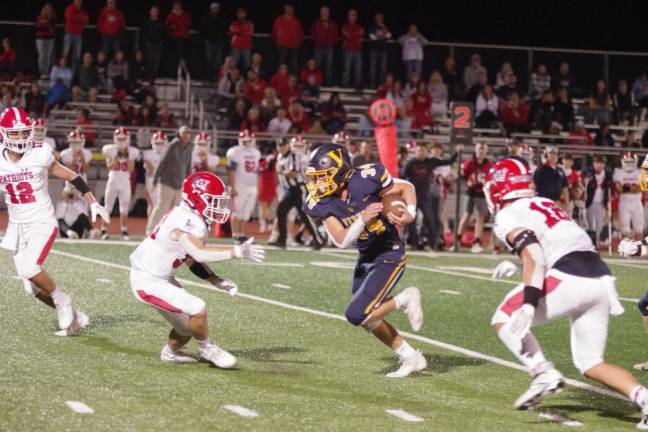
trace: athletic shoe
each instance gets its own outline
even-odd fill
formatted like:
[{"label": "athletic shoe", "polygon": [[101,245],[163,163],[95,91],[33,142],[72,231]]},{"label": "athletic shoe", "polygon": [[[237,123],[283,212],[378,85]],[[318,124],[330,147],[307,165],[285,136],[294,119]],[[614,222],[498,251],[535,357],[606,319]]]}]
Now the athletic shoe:
[{"label": "athletic shoe", "polygon": [[648,362],[643,363],[636,364],[632,367],[636,370],[644,371],[648,371]]},{"label": "athletic shoe", "polygon": [[65,298],[61,304],[56,305],[56,309],[58,321],[58,326],[60,330],[66,330],[72,325],[75,320],[75,311],[73,307],[71,299],[64,293]]},{"label": "athletic shoe", "polygon": [[84,327],[89,324],[89,318],[84,314],[81,316],[79,316],[77,310],[73,310],[73,316],[74,318],[72,322],[67,328],[59,330],[54,334],[61,337],[74,336],[80,331],[82,327],[81,325],[84,324]]},{"label": "athletic shoe", "polygon": [[636,428],[640,430],[648,430],[648,406],[647,406],[642,409],[642,416],[640,422],[636,424]]},{"label": "athletic shoe", "polygon": [[423,312],[421,304],[421,297],[419,289],[414,287],[404,289],[402,293],[405,301],[401,306],[401,310],[405,313],[412,327],[413,331],[417,332],[421,329],[423,322]]},{"label": "athletic shoe", "polygon": [[196,355],[180,350],[174,352],[168,345],[165,345],[162,350],[160,354],[160,361],[167,363],[182,364],[193,363],[197,363],[198,359]]},{"label": "athletic shoe", "polygon": [[127,230],[122,230],[121,235],[122,240],[125,241],[129,241],[130,239],[129,234]]},{"label": "athletic shoe", "polygon": [[537,405],[545,396],[561,392],[565,384],[562,374],[560,372],[553,368],[553,364],[550,364],[550,368],[546,371],[540,373],[534,377],[528,390],[521,395],[514,403],[515,408],[519,410],[525,410]]},{"label": "athletic shoe", "polygon": [[290,247],[298,247],[304,244],[302,243],[304,242],[300,243],[298,242],[293,239],[289,238],[286,243],[287,246]]},{"label": "athletic shoe", "polygon": [[79,235],[74,231],[70,229],[66,231],[66,234],[69,239],[79,239]]},{"label": "athletic shoe", "polygon": [[427,362],[425,358],[421,352],[417,350],[414,354],[408,357],[398,359],[401,365],[398,370],[387,374],[386,376],[390,378],[401,378],[406,377],[415,372],[423,371],[427,366]]},{"label": "athletic shoe", "polygon": [[286,249],[286,244],[284,243],[278,242],[280,241],[276,241],[274,242],[270,242],[266,244],[269,246],[276,247],[282,249]]},{"label": "athletic shoe", "polygon": [[90,322],[90,318],[84,313],[78,309],[77,308],[75,312],[77,319],[78,324],[81,330],[89,326]]},{"label": "athletic shoe", "polygon": [[91,229],[89,234],[89,238],[95,240],[100,238],[101,237],[101,233],[99,229],[94,228],[92,229]]},{"label": "athletic shoe", "polygon": [[471,253],[477,254],[483,252],[483,248],[479,242],[475,242],[472,246],[471,249]]},{"label": "athletic shoe", "polygon": [[109,239],[109,235],[108,235],[107,231],[102,230],[101,233],[101,240],[107,240]]},{"label": "athletic shoe", "polygon": [[200,349],[200,357],[205,360],[211,363],[220,368],[224,369],[228,369],[233,367],[236,363],[236,357],[235,357],[226,351],[221,349],[217,345],[210,344],[206,349]]}]

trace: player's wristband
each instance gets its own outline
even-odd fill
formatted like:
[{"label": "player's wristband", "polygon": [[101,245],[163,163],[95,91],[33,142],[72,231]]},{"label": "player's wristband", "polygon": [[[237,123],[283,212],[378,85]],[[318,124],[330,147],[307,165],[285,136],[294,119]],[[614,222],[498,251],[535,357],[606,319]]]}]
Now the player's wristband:
[{"label": "player's wristband", "polygon": [[75,179],[70,182],[82,195],[84,195],[89,192],[90,192],[90,190],[86,182],[79,176],[78,175]]},{"label": "player's wristband", "polygon": [[407,205],[407,212],[413,217],[411,218],[416,218],[417,212],[417,206],[412,204],[408,204],[410,205]]},{"label": "player's wristband", "polygon": [[543,295],[543,291],[542,290],[532,286],[525,286],[524,288],[523,303],[532,305],[533,307],[537,307],[538,304]]}]

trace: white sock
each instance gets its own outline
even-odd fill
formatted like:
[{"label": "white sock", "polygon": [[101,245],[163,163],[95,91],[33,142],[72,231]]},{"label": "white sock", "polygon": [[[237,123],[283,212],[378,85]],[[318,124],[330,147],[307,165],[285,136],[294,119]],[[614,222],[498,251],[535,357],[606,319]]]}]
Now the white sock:
[{"label": "white sock", "polygon": [[201,340],[196,339],[196,342],[200,350],[207,349],[211,344],[210,340],[209,339]]},{"label": "white sock", "polygon": [[525,365],[531,375],[535,375],[540,366],[547,361],[537,340],[531,332],[527,333],[523,339],[516,336],[511,333],[509,323],[500,328],[498,335],[500,339],[515,356],[519,359],[521,363]]},{"label": "white sock", "polygon": [[631,390],[628,397],[643,410],[648,404],[648,390],[643,385],[638,385]]},{"label": "white sock", "polygon": [[403,310],[403,309],[408,302],[409,300],[407,293],[404,292],[406,291],[403,291],[393,297],[395,302],[396,309],[399,310]]},{"label": "white sock", "polygon": [[400,358],[404,358],[409,357],[415,354],[416,350],[411,347],[405,340],[403,340],[400,346],[399,346],[393,350]]},{"label": "white sock", "polygon": [[126,231],[127,233],[128,229],[128,228],[123,226],[122,225],[121,230],[122,232]]},{"label": "white sock", "polygon": [[67,304],[70,300],[70,297],[59,289],[57,286],[50,294],[51,297],[55,305],[55,306],[60,307],[59,306]]}]

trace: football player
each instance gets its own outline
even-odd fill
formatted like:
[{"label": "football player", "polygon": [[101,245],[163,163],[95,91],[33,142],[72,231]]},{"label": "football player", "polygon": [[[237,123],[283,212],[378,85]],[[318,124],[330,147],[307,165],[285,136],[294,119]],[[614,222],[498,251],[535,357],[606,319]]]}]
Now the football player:
[{"label": "football player", "polygon": [[68,133],[67,137],[68,143],[68,148],[62,151],[60,155],[61,163],[81,177],[87,182],[87,173],[92,156],[90,150],[84,148],[85,142],[85,137],[82,133],[75,129]]},{"label": "football player", "polygon": [[[131,195],[131,174],[135,167],[135,161],[139,154],[139,150],[129,145],[130,139],[128,132],[124,127],[118,127],[113,134],[113,144],[105,145],[102,150],[106,158],[106,165],[109,173],[105,191],[105,207],[111,213],[116,200],[119,199],[119,207],[121,236],[123,240],[129,240],[128,228],[127,224]],[[109,238],[107,231],[107,225],[102,222],[101,231],[101,238],[105,240]]]},{"label": "football player", "polygon": [[219,160],[218,156],[210,153],[211,138],[209,134],[201,131],[195,136],[194,143],[194,147],[192,155],[192,169],[193,173],[202,172],[210,172],[215,173],[218,166]]},{"label": "football player", "polygon": [[614,169],[613,179],[616,188],[620,195],[618,207],[619,220],[622,234],[624,237],[639,240],[643,237],[644,219],[644,213],[642,199],[642,193],[640,187],[640,177],[641,173],[637,165],[637,158],[635,154],[628,151],[623,154],[621,161],[622,167]]},{"label": "football player", "polygon": [[53,207],[48,191],[48,181],[49,175],[68,181],[79,190],[90,207],[93,223],[98,215],[105,221],[109,221],[109,216],[105,209],[98,204],[85,181],[78,175],[55,160],[54,154],[49,146],[34,146],[33,135],[33,123],[25,110],[18,108],[7,108],[0,117],[0,132],[2,136],[2,145],[0,145],[0,192],[5,195],[5,201],[8,207],[9,221],[5,234],[0,246],[12,252],[17,273],[23,280],[26,291],[57,311],[59,331],[55,334],[62,336],[73,335],[90,323],[88,317],[79,310],[74,308],[70,297],[59,288],[42,266],[48,255],[58,233],[58,225]]},{"label": "football player", "polygon": [[184,262],[196,276],[209,282],[233,296],[238,289],[235,283],[221,284],[222,279],[215,275],[205,263],[223,261],[235,258],[246,258],[256,262],[263,261],[265,254],[263,248],[252,243],[253,239],[233,247],[211,246],[205,244],[212,223],[222,224],[226,222],[230,214],[229,197],[220,178],[211,173],[202,172],[191,175],[183,181],[182,202],[165,216],[158,225],[130,256],[131,266],[131,288],[137,300],[155,308],[172,326],[167,343],[159,354],[162,361],[176,363],[193,363],[198,361],[197,357],[181,350],[193,336],[196,340],[201,358],[225,369],[233,367],[237,361],[234,356],[210,342],[208,332],[206,302],[184,290],[174,278],[173,273]]},{"label": "football player", "polygon": [[239,133],[238,145],[229,149],[226,154],[228,165],[228,176],[230,195],[233,201],[233,208],[231,221],[232,237],[239,242],[245,242],[247,230],[245,226],[251,217],[256,205],[258,188],[260,152],[257,148],[255,135],[246,130]]},{"label": "football player", "polygon": [[45,120],[41,118],[33,120],[34,124],[33,129],[33,137],[34,147],[45,145],[49,146],[53,152],[56,148],[56,144],[53,138],[47,136],[46,133],[47,132]]},{"label": "football player", "polygon": [[147,214],[150,217],[154,204],[156,201],[156,189],[154,183],[153,183],[155,172],[160,163],[168,142],[166,134],[162,131],[155,131],[151,137],[151,149],[143,151],[143,158],[146,175],[145,176],[145,187],[147,203]]},{"label": "football player", "polygon": [[[322,145],[311,153],[306,170],[308,197],[303,209],[307,214],[322,221],[329,236],[337,247],[346,248],[356,243],[359,253],[352,284],[352,297],[345,310],[345,316],[351,324],[363,327],[396,353],[401,363],[399,370],[387,374],[388,377],[405,377],[428,366],[421,352],[412,348],[384,318],[395,309],[404,311],[415,331],[420,330],[423,320],[420,293],[417,288],[407,288],[395,296],[390,296],[391,291],[397,283],[405,270],[405,247],[398,234],[397,225],[412,223],[416,210],[416,197],[413,185],[408,182],[393,179],[381,164],[368,164],[351,169],[351,160],[345,147],[333,143]],[[386,215],[381,214],[383,206],[380,201],[386,194],[400,194],[407,205],[407,209],[400,217],[391,212]]]},{"label": "football player", "polygon": [[[604,361],[609,316],[623,313],[611,272],[596,252],[589,236],[552,200],[536,197],[531,173],[528,166],[514,159],[506,159],[495,164],[488,175],[484,190],[490,211],[495,217],[495,232],[498,238],[522,259],[523,282],[508,293],[494,314],[491,323],[499,338],[527,369],[532,378],[531,386],[515,402],[514,407],[523,410],[537,405],[544,396],[560,391],[564,385],[563,376],[545,356],[538,341],[529,329],[565,317],[570,317],[572,359],[579,371],[587,377],[607,386],[627,397],[642,409],[643,417],[637,428],[648,429],[648,391],[625,369]],[[495,270],[494,276],[509,275],[515,272],[503,270],[500,265]]]}]

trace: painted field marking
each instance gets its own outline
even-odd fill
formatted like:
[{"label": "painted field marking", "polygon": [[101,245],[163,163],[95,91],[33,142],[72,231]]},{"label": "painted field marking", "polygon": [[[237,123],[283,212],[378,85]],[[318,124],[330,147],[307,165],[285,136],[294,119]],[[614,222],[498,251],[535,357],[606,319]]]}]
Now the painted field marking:
[{"label": "painted field marking", "polygon": [[460,292],[449,290],[439,290],[439,292],[447,294],[456,295],[462,295],[462,293]]},{"label": "painted field marking", "polygon": [[351,263],[345,262],[320,261],[312,261],[311,260],[310,265],[319,267],[335,269],[351,269],[355,268],[355,265]]},{"label": "painted field marking", "polygon": [[569,419],[556,414],[546,413],[539,413],[538,416],[547,420],[567,426],[574,427],[582,427],[584,424],[578,421]]},{"label": "painted field marking", "polygon": [[23,279],[19,276],[15,275],[11,277],[14,279],[17,280],[21,280]]},{"label": "painted field marking", "polygon": [[461,266],[437,266],[438,270],[455,271],[465,271],[473,273],[478,273],[491,275],[494,270],[486,268],[481,267]]},{"label": "painted field marking", "polygon": [[[455,345],[448,343],[436,340],[424,336],[398,330],[402,335],[408,338],[434,346],[462,354],[466,356],[481,359],[495,364],[522,371],[526,373],[526,369],[522,365]],[[282,302],[250,294],[242,293],[237,293],[238,297],[244,298],[292,310],[308,313],[314,315],[347,322],[346,318],[340,315]],[[625,401],[629,401],[627,398],[613,391],[598,387],[573,379],[566,378],[565,382],[570,385],[577,388],[608,396]],[[75,259],[109,267],[125,270],[131,270],[128,266],[122,265],[56,250],[52,250],[51,253]],[[179,278],[178,281],[184,284],[204,288],[225,295],[230,295],[210,285],[199,283],[189,280]]]},{"label": "painted field marking", "polygon": [[97,278],[96,281],[99,282],[109,284],[109,283],[113,283],[114,282],[110,279],[101,278]]},{"label": "painted field marking", "polygon": [[412,414],[405,411],[401,409],[389,409],[384,411],[389,414],[399,418],[402,420],[409,422],[423,422],[424,420],[423,418]]},{"label": "painted field marking", "polygon": [[243,265],[263,266],[272,267],[282,267],[301,268],[305,267],[305,265],[300,263],[282,263],[266,262],[260,263],[252,262],[241,261],[237,262],[233,262]]},{"label": "painted field marking", "polygon": [[274,287],[282,289],[291,289],[291,287],[287,285],[276,283],[272,283],[274,284],[270,284]]},{"label": "painted field marking", "polygon": [[258,416],[260,415],[256,412],[247,408],[243,407],[239,405],[226,405],[222,408],[240,416],[245,417],[253,418]]},{"label": "painted field marking", "polygon": [[65,403],[73,412],[81,414],[92,414],[95,412],[93,408],[90,407],[86,404],[80,401],[79,401],[69,400],[71,401],[66,401]]}]

